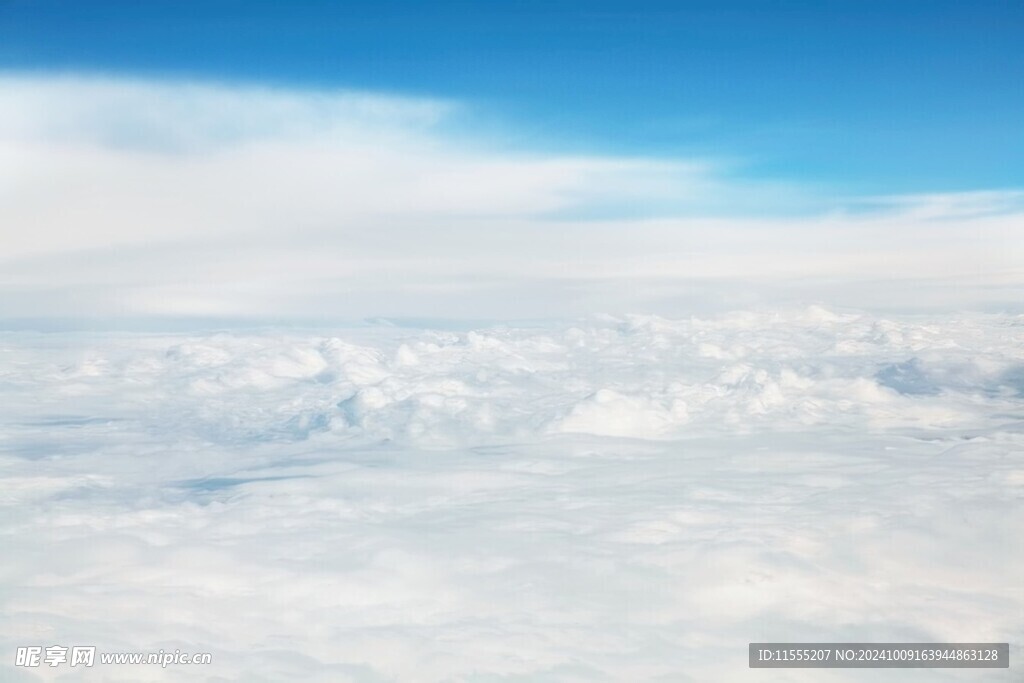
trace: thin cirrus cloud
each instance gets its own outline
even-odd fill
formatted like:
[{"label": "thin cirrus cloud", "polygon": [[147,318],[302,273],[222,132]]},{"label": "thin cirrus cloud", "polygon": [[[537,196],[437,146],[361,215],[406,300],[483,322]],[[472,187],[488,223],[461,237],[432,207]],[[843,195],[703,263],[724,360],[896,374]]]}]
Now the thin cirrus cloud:
[{"label": "thin cirrus cloud", "polygon": [[0,78],[0,318],[67,317],[357,318],[371,315],[463,318],[542,317],[630,311],[679,313],[689,309],[809,301],[864,307],[997,307],[1021,300],[1024,200],[1014,191],[831,200],[818,189],[748,178],[711,159],[676,160],[518,150],[473,130],[460,103],[368,93],[315,91],[113,77],[9,74]]}]

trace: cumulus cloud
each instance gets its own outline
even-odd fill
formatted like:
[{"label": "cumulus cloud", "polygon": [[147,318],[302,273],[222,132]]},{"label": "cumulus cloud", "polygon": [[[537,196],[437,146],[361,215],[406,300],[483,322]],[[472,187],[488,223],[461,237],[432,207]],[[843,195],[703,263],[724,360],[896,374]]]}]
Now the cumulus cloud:
[{"label": "cumulus cloud", "polygon": [[1020,192],[1001,192],[833,201],[800,185],[751,181],[713,160],[581,155],[515,148],[475,130],[466,106],[453,102],[378,94],[101,77],[8,74],[0,79],[0,317],[120,316],[307,317],[356,318],[369,315],[495,318],[561,316],[599,310],[680,312],[696,305],[713,307],[813,299],[844,305],[997,306],[1020,299],[1024,242],[1018,227],[1024,214]]},{"label": "cumulus cloud", "polygon": [[[1024,392],[1024,316],[985,314],[880,317],[814,308],[679,319],[640,315],[531,326],[491,326],[462,331],[363,326],[325,333],[0,333],[0,526],[5,552],[0,553],[0,679],[66,681],[68,667],[15,668],[13,652],[27,645],[95,645],[100,652],[212,652],[209,667],[102,666],[80,680],[241,682],[520,681],[733,681],[746,675],[746,643],[772,637],[783,641],[894,642],[1022,641],[1024,596],[1020,584],[1024,430],[1019,420]],[[931,669],[874,676],[878,681],[962,681],[956,670]],[[793,670],[786,681],[855,681],[859,677]]]}]

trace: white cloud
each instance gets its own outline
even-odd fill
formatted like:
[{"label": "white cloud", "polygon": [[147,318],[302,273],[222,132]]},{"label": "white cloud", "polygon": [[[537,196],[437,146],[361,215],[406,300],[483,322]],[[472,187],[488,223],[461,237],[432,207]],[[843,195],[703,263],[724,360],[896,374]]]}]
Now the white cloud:
[{"label": "white cloud", "polygon": [[[91,644],[101,652],[175,650],[214,653],[211,666],[95,666],[95,679],[109,681],[353,681],[743,681],[747,642],[770,637],[782,641],[1019,642],[1024,629],[1023,546],[1024,434],[1020,426],[1024,317],[995,314],[878,317],[812,308],[677,319],[641,315],[546,325],[485,327],[463,332],[364,326],[330,333],[110,334],[0,332],[0,538],[0,653],[0,680],[68,680],[68,667],[13,667],[16,647]],[[912,680],[904,669],[878,681],[964,681],[931,669]],[[855,680],[794,670],[791,681]]]},{"label": "white cloud", "polygon": [[[455,103],[361,93],[309,91],[94,77],[8,75],[0,80],[0,317],[120,316],[151,315],[353,317],[371,315],[467,317],[532,317],[640,309],[675,312],[691,307],[812,299],[844,305],[959,306],[997,305],[1020,299],[1024,245],[1020,192],[889,198],[832,205],[797,185],[743,181],[708,160],[664,160],[512,150],[471,131]],[[798,217],[779,218],[779,208],[800,206]]]}]

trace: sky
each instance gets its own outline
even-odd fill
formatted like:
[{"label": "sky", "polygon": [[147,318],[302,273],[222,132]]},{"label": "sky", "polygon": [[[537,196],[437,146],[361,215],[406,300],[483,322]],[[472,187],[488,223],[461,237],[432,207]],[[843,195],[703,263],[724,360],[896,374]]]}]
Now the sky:
[{"label": "sky", "polygon": [[1024,6],[1015,2],[541,2],[489,3],[61,2],[0,1],[0,216],[4,242],[0,318],[166,316],[349,318],[371,315],[468,318],[565,316],[606,310],[666,312],[790,301],[859,306],[1006,308],[1021,299],[1024,127]]},{"label": "sky", "polygon": [[1024,69],[1024,4],[1008,1],[674,2],[393,2],[112,2],[6,1],[0,4],[0,64],[9,69],[84,70],[379,90],[471,102],[484,125],[513,127],[522,142],[630,153],[735,157],[755,174],[837,183],[876,192],[960,191],[1024,185],[1024,91],[1020,76]]}]

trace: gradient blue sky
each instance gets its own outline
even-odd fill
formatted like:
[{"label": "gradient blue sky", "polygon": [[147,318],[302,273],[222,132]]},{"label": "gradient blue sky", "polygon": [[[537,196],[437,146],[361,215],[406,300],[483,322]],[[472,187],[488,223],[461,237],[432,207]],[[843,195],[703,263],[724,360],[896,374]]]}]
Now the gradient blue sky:
[{"label": "gradient blue sky", "polygon": [[198,76],[215,80],[356,88],[453,99],[468,104],[476,125],[494,132],[510,146],[666,157],[692,156],[734,160],[746,176],[823,183],[853,194],[939,192],[1021,187],[1024,177],[1024,2],[1004,1],[635,2],[524,0],[513,2],[327,2],[207,1],[58,2],[53,0],[0,0],[0,69]]}]

